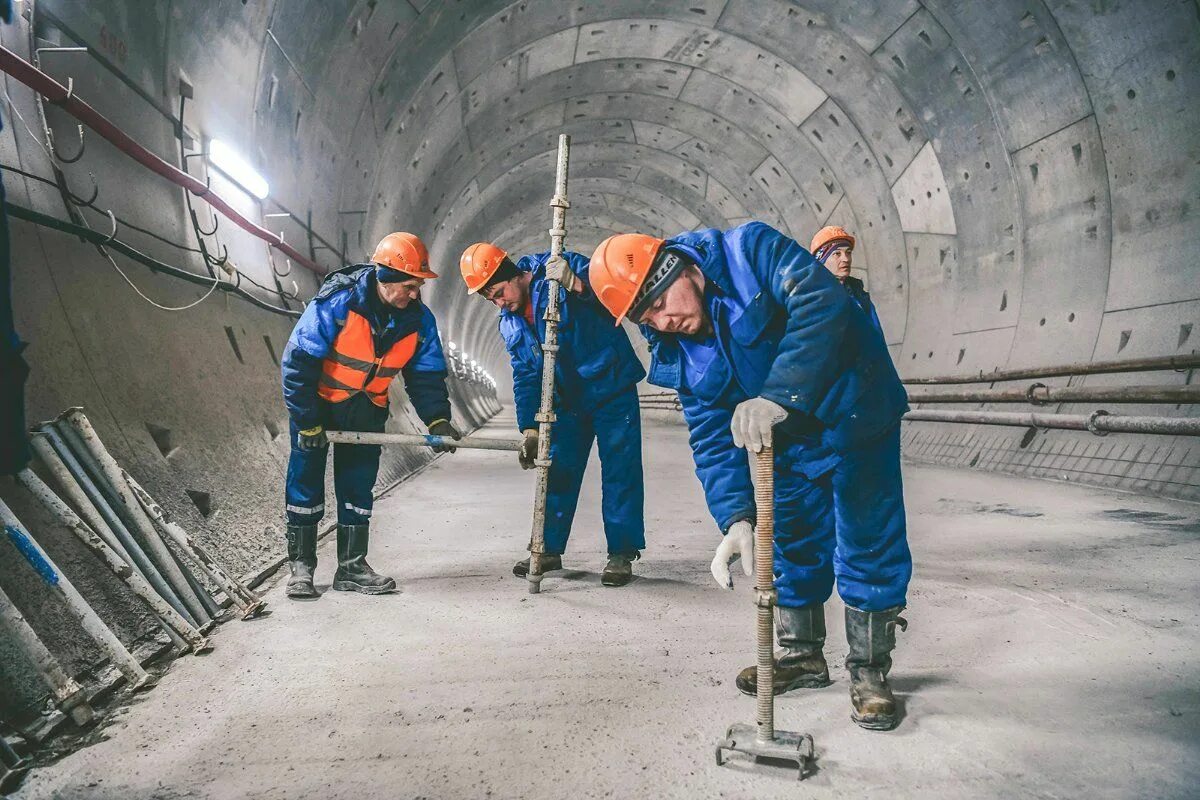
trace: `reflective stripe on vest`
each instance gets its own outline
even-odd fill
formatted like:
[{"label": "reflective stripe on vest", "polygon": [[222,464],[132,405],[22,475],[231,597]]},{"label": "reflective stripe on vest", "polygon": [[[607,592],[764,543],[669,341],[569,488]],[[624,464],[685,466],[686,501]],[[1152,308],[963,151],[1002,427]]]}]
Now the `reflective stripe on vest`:
[{"label": "reflective stripe on vest", "polygon": [[374,404],[381,407],[387,407],[387,392],[391,381],[414,356],[418,343],[418,333],[409,334],[391,347],[386,354],[377,357],[370,324],[364,316],[349,311],[346,322],[334,340],[332,350],[323,363],[323,371],[318,387],[318,396],[331,403],[342,402],[358,392],[365,392]]}]

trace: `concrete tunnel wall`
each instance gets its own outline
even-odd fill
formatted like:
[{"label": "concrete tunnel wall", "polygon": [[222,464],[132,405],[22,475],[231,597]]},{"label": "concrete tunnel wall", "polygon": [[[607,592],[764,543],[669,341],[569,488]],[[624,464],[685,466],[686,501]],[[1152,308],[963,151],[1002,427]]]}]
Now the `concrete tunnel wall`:
[{"label": "concrete tunnel wall", "polygon": [[[1200,14],[1193,0],[1096,4],[1035,0],[996,3],[739,0],[489,1],[180,2],[138,3],[43,0],[30,4],[40,44],[86,45],[89,53],[44,53],[42,67],[162,157],[180,163],[179,100],[184,83],[193,89],[182,128],[186,153],[200,153],[212,137],[232,143],[270,180],[272,197],[260,205],[195,158],[187,166],[249,214],[306,251],[305,218],[333,250],[318,243],[315,259],[328,268],[365,256],[379,236],[398,228],[421,234],[443,276],[425,292],[444,335],[485,365],[508,393],[506,360],[488,306],[464,295],[456,275],[457,254],[473,240],[494,239],[515,253],[545,248],[556,134],[573,134],[569,247],[586,253],[613,231],[661,233],[762,219],[804,242],[824,223],[842,224],[859,234],[855,265],[878,305],[893,356],[905,376],[1193,352],[1200,306],[1200,91]],[[32,421],[82,404],[117,457],[181,520],[239,570],[280,551],[280,493],[287,446],[276,364],[292,321],[220,293],[183,312],[163,312],[141,300],[106,261],[76,238],[17,221],[12,224],[16,314],[34,371],[27,393]],[[1183,438],[1112,436],[919,423],[905,427],[909,456],[1197,498],[1200,448]],[[77,196],[99,189],[95,204],[162,236],[197,247],[182,194],[89,133],[83,159],[62,167]],[[319,280],[226,222],[205,243],[227,249],[249,292],[276,305],[310,297]],[[2,489],[130,639],[151,629],[129,600],[8,484]],[[48,155],[6,107],[0,154],[6,164],[49,177]],[[130,279],[160,304],[185,305],[206,291],[115,257]],[[9,201],[66,219],[56,188],[5,172]],[[206,276],[202,259],[125,226],[118,235],[156,257]],[[78,637],[37,617],[73,669],[95,657]],[[488,414],[478,386],[455,384],[456,416],[474,425]],[[418,469],[427,455],[390,451],[380,485]],[[1086,385],[1191,381],[1190,373],[1087,377]],[[47,114],[60,149],[75,151],[74,121],[54,107]],[[5,79],[17,111],[38,132],[38,118],[29,89]],[[29,56],[29,18],[2,30],[4,46]],[[31,681],[4,681],[4,701],[14,705],[36,693]],[[398,389],[393,399],[395,428],[420,428]],[[25,581],[20,567],[0,558],[0,582]],[[1154,405],[1124,410],[1178,416],[1196,411]],[[26,585],[31,616],[51,613]],[[81,210],[93,228],[108,225],[102,212]],[[195,202],[206,231],[213,215]]]}]

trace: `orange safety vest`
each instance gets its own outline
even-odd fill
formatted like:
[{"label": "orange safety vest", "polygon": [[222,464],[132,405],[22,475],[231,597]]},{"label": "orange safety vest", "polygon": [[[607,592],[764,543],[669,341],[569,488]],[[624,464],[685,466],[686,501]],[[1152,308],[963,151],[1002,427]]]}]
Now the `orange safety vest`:
[{"label": "orange safety vest", "polygon": [[377,356],[370,324],[364,316],[352,311],[333,342],[332,350],[323,363],[323,373],[318,384],[318,396],[331,403],[343,402],[358,392],[365,392],[376,406],[386,407],[388,403],[388,388],[392,380],[412,358],[418,345],[418,333],[414,332],[403,338],[381,356]]}]

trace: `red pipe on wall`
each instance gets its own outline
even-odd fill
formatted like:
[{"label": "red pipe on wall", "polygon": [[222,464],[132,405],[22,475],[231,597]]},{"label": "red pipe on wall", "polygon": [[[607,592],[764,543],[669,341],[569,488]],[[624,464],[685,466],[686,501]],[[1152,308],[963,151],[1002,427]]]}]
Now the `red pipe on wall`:
[{"label": "red pipe on wall", "polygon": [[325,269],[296,250],[279,236],[249,220],[197,178],[167,162],[140,144],[84,101],[68,92],[68,88],[0,44],[0,70],[42,95],[50,102],[62,108],[139,163],[206,202],[245,231],[266,242],[295,262],[319,275],[327,274]]}]

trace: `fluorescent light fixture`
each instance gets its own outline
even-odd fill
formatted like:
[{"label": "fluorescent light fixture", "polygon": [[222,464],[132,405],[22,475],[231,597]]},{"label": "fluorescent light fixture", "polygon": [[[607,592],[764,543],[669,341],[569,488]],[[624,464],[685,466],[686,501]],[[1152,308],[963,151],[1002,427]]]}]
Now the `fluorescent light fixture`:
[{"label": "fluorescent light fixture", "polygon": [[209,145],[209,160],[219,170],[236,183],[249,194],[260,200],[265,199],[269,193],[269,185],[265,178],[257,172],[235,151],[221,140],[213,139]]}]

